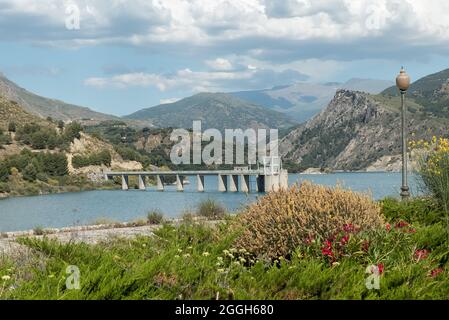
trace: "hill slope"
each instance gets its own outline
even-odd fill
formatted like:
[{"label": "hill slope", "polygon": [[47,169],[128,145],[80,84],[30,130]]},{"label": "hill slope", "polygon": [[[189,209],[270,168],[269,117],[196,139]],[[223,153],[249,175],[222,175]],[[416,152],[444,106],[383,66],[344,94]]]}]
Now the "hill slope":
[{"label": "hill slope", "polygon": [[55,119],[67,121],[68,120],[75,120],[86,119],[101,120],[116,119],[117,117],[93,111],[91,109],[70,104],[57,100],[46,98],[32,93],[20,87],[0,73],[0,95],[1,95],[10,100],[15,101],[27,111],[44,118],[49,117]]},{"label": "hill slope", "polygon": [[[440,116],[447,117],[449,116],[449,69],[447,69],[424,77],[411,84],[411,85],[408,91],[408,97],[417,103],[423,106],[423,112]],[[389,97],[399,96],[397,88],[393,86],[380,93],[384,96]]]},{"label": "hill slope", "polygon": [[228,128],[277,128],[281,129],[289,127],[296,123],[289,119],[286,115],[248,102],[224,93],[200,93],[173,103],[160,105],[138,111],[123,118],[140,120],[145,119],[154,126],[163,127],[191,128],[193,120],[201,120],[203,129],[214,128],[221,130]]},{"label": "hill slope", "polygon": [[[329,105],[322,112],[306,123],[293,130],[283,138],[280,144],[281,154],[285,160],[289,160],[299,164],[304,169],[312,167],[327,168],[338,170],[392,169],[396,169],[401,149],[400,138],[400,116],[398,98],[390,98],[383,96],[375,96],[364,93],[345,90],[339,90]],[[414,139],[430,139],[432,135],[446,135],[449,128],[449,119],[429,115],[421,111],[422,107],[410,101],[411,112],[409,114],[408,128],[409,134],[414,133]]]}]

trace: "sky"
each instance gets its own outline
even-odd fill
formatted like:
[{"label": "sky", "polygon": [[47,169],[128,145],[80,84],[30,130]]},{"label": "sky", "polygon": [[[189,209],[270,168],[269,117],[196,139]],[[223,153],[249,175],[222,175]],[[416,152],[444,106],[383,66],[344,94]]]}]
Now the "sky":
[{"label": "sky", "polygon": [[192,0],[0,0],[0,71],[20,86],[41,95],[88,107],[101,112],[119,115],[126,115],[143,108],[173,101],[200,92],[224,92],[261,89],[298,82],[344,82],[352,78],[364,78],[394,80],[401,66],[405,66],[412,79],[416,80],[423,76],[449,68],[449,1],[442,0]]}]

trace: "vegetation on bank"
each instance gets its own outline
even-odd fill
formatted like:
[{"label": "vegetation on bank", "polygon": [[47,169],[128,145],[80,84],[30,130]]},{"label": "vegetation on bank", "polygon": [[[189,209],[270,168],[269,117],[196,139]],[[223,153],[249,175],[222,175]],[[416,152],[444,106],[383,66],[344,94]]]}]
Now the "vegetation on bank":
[{"label": "vegetation on bank", "polygon": [[[327,192],[330,197],[343,194],[354,204],[341,208],[336,218],[325,220],[333,210],[331,202],[308,206],[310,216],[317,216],[308,222],[288,210],[297,202],[298,189],[290,194],[293,204],[278,205],[278,217],[271,216],[272,206],[263,198],[236,216],[227,216],[218,224],[209,224],[200,220],[190,219],[178,226],[165,222],[153,237],[137,237],[131,240],[117,239],[95,245],[79,244],[61,244],[52,240],[20,239],[20,243],[33,249],[23,264],[23,258],[0,257],[0,298],[11,299],[449,299],[449,276],[448,269],[449,249],[448,232],[444,223],[444,213],[435,198],[414,199],[406,203],[390,198],[376,204],[363,196],[339,189],[325,188],[308,184],[306,192],[318,202],[317,196]],[[66,288],[67,267],[74,265],[80,269],[80,290],[71,290]],[[258,239],[257,227],[262,232],[278,232],[273,241],[264,239],[263,248],[251,245],[251,239]],[[257,209],[262,217],[272,221],[270,225],[248,220]],[[271,193],[271,200],[284,203],[287,193]],[[366,285],[372,275],[380,277],[378,289]],[[303,237],[297,237],[298,242],[289,242],[308,229],[316,233]],[[147,218],[159,222],[160,212],[151,212]],[[291,222],[303,227],[280,230]],[[370,207],[370,213],[365,213],[366,206]],[[208,207],[216,210],[208,203],[203,209]],[[323,224],[334,228],[323,228]],[[213,216],[209,211],[205,216]]]},{"label": "vegetation on bank", "polygon": [[[14,133],[14,141],[23,148],[19,153],[3,156],[0,162],[0,194],[7,196],[32,195],[109,188],[114,188],[114,183],[93,182],[84,175],[69,175],[68,164],[66,152],[75,138],[80,138],[81,126],[75,122],[67,125],[63,123],[51,124],[50,119],[46,126],[40,123],[26,123],[20,126],[13,122],[8,123],[8,132],[0,131],[0,142],[12,143],[12,137]],[[97,154],[93,154],[88,157],[74,156],[74,167],[94,164],[110,164],[112,155],[107,151],[101,151]]]},{"label": "vegetation on bank", "polygon": [[[47,239],[22,238],[18,242],[34,250],[21,253],[28,256],[4,256],[0,258],[0,298],[11,299],[449,299],[449,226],[447,222],[446,197],[448,185],[449,167],[442,160],[449,152],[439,140],[422,155],[421,166],[418,171],[428,195],[404,201],[389,198],[376,203],[367,196],[345,190],[304,183],[287,191],[275,192],[262,197],[235,216],[224,215],[219,205],[209,201],[197,207],[197,214],[210,218],[220,217],[221,222],[213,224],[196,219],[187,219],[179,225],[162,222],[160,212],[151,212],[146,220],[164,224],[150,237],[137,237],[133,239],[115,239],[95,245],[69,243],[63,244]],[[66,287],[70,265],[80,269],[80,288],[72,290]]]}]

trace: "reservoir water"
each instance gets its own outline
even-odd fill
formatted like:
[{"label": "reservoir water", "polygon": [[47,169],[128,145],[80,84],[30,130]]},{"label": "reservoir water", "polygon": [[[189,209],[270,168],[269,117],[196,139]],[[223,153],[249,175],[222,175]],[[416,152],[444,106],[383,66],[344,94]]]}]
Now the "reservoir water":
[{"label": "reservoir water", "polygon": [[[58,227],[75,226],[89,224],[104,218],[115,221],[129,221],[146,217],[148,211],[158,209],[167,217],[179,217],[185,212],[193,211],[199,202],[210,198],[219,202],[231,211],[238,210],[256,199],[260,194],[252,193],[248,194],[240,193],[223,193],[217,192],[217,177],[206,177],[204,193],[195,192],[196,182],[195,177],[189,177],[191,184],[185,186],[185,192],[177,192],[175,186],[166,186],[166,191],[160,193],[150,186],[146,191],[134,190],[125,191],[117,190],[95,191],[12,198],[0,200],[0,232],[24,230],[32,229],[36,227]],[[389,196],[398,197],[401,183],[401,173],[337,173],[335,174],[311,175],[303,175],[293,174],[289,175],[289,184],[304,180],[309,180],[315,183],[332,186],[339,184],[354,191],[370,192],[375,199],[379,199]],[[412,194],[417,194],[418,190],[416,181],[412,178],[410,183]],[[252,187],[255,182],[251,182]]]}]

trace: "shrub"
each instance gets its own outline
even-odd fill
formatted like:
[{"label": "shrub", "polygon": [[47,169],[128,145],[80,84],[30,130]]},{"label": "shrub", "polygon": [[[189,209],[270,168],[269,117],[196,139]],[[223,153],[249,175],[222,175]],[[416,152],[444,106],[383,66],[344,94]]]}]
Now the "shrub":
[{"label": "shrub", "polygon": [[203,217],[210,219],[220,219],[224,217],[226,213],[225,209],[222,205],[215,201],[211,199],[206,199],[208,200],[202,201],[198,204],[197,211],[197,215]]},{"label": "shrub", "polygon": [[33,229],[33,234],[36,235],[43,235],[45,234],[45,230],[40,226],[38,226]]},{"label": "shrub", "polygon": [[371,200],[369,196],[342,189],[338,187],[334,188],[316,185],[309,182],[305,182],[300,185],[296,185],[288,190],[270,193],[248,207],[236,220],[235,228],[245,227],[236,241],[236,247],[247,250],[256,256],[273,259],[280,256],[289,257],[296,248],[310,239],[316,239],[320,241],[330,239],[347,226],[361,231],[375,229],[383,225],[383,218],[380,211],[380,206]]},{"label": "shrub", "polygon": [[25,167],[22,173],[23,174],[23,178],[28,181],[32,181],[36,180],[38,172],[36,166],[31,162]]},{"label": "shrub", "polygon": [[163,222],[164,218],[162,213],[158,210],[153,210],[149,212],[147,216],[147,220],[149,224],[160,224]]},{"label": "shrub", "polygon": [[408,201],[403,201],[392,198],[386,198],[381,201],[383,215],[390,221],[404,220],[410,223],[418,223],[428,225],[436,223],[441,220],[444,214],[439,205],[433,198],[427,197],[421,197],[419,198],[413,198]]},{"label": "shrub", "polygon": [[9,122],[8,127],[8,131],[11,132],[16,132],[16,123],[14,122]]},{"label": "shrub", "polygon": [[74,168],[79,168],[88,166],[93,165],[99,166],[102,165],[110,166],[111,164],[112,158],[110,152],[107,150],[102,150],[102,151],[85,156],[78,155],[73,157],[72,160],[72,164]]},{"label": "shrub", "polygon": [[411,146],[417,146],[421,151],[418,160],[418,164],[419,164],[417,172],[423,183],[425,191],[429,192],[440,204],[446,214],[449,214],[449,140],[442,138],[438,139],[434,136],[431,143],[419,141]]}]

